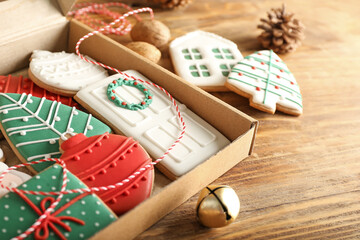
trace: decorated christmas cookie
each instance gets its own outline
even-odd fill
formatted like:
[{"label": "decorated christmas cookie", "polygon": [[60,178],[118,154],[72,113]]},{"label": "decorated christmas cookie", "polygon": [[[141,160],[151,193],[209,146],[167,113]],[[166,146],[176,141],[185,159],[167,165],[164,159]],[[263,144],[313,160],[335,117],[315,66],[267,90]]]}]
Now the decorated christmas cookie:
[{"label": "decorated christmas cookie", "polygon": [[237,93],[250,99],[250,105],[258,109],[269,113],[273,113],[277,110],[293,115],[302,115],[302,97],[300,93],[300,89],[293,75],[282,60],[271,50],[263,50],[265,51],[260,51],[246,57],[235,66],[234,67],[228,77],[226,85],[228,88]]},{"label": "decorated christmas cookie", "polygon": [[49,100],[61,102],[63,104],[73,107],[78,107],[78,104],[70,97],[66,97],[56,94],[50,92],[36,85],[31,79],[21,76],[13,76],[10,75],[6,76],[0,76],[0,92],[5,93],[16,93],[20,94],[23,93],[30,94],[36,97],[44,97]]},{"label": "decorated christmas cookie", "polygon": [[[95,194],[83,193],[73,193],[64,195],[59,204],[55,209],[35,230],[31,236],[25,239],[87,239],[116,220],[116,215],[109,209],[103,203]],[[0,199],[0,210],[1,214],[0,221],[0,239],[9,239],[19,235],[29,228],[50,205],[58,196],[49,196],[35,195],[11,192]],[[18,187],[18,189],[40,191],[50,192],[51,191],[59,191],[62,184],[62,169],[57,163]],[[68,175],[67,189],[77,189],[86,187],[80,180],[70,173]]]},{"label": "decorated christmas cookie", "polygon": [[[51,92],[67,96],[73,96],[82,88],[92,83],[103,79],[108,76],[106,70],[99,66],[87,62],[83,60],[74,53],[57,52],[55,53],[39,50],[35,50],[32,55],[29,70],[29,77],[38,85]],[[89,59],[91,58],[84,56]]]},{"label": "decorated christmas cookie", "polygon": [[[24,94],[8,94],[0,93],[0,113],[1,129],[17,156],[24,162],[29,162],[43,158],[56,157],[60,156],[58,141],[59,137],[66,139],[65,134],[75,135],[75,133],[83,133],[87,136],[91,136],[110,132],[110,128],[92,116],[74,108],[62,104],[56,101],[51,101],[44,98],[39,98]],[[31,169],[33,172],[40,171],[50,165],[44,164],[33,165]]]},{"label": "decorated christmas cookie", "polygon": [[201,31],[194,31],[178,38],[171,42],[170,49],[171,58],[176,72],[182,78],[198,86],[207,91],[228,91],[228,89],[224,86],[228,75],[234,65],[243,58],[235,43],[232,42],[215,34]]},{"label": "decorated christmas cookie", "polygon": [[[20,172],[21,171],[12,170],[10,173],[6,174],[4,179],[2,183],[3,185],[11,188],[16,187],[23,183],[24,182],[30,179],[31,177],[30,175]],[[4,170],[8,169],[8,167],[5,163],[1,162],[0,163],[0,172],[1,174]],[[8,191],[5,189],[0,187],[0,198],[4,196]]]},{"label": "decorated christmas cookie", "polygon": [[[131,136],[141,144],[149,153],[154,159],[162,156],[178,137],[181,131],[176,113],[174,109],[171,101],[164,92],[155,87],[146,84],[146,92],[150,92],[148,96],[144,92],[133,86],[121,86],[115,87],[119,79],[122,79],[122,75],[116,74],[100,82],[95,83],[85,88],[78,92],[75,98],[82,105],[105,121],[113,128],[116,133],[123,134],[127,136]],[[230,143],[222,134],[198,116],[188,109],[182,104],[178,104],[187,127],[185,135],[178,145],[157,165],[166,175],[173,179],[184,174],[213,155]],[[127,81],[132,81],[132,85],[140,84],[139,78],[146,81],[151,81],[135,71],[125,71]],[[131,110],[120,107],[113,101],[118,98],[127,105],[132,103],[137,104],[139,108],[149,103],[146,108],[139,110]],[[151,103],[144,101],[150,96],[152,100]]]},{"label": "decorated christmas cookie", "polygon": [[153,180],[153,167],[151,164],[151,159],[144,149],[135,141],[131,138],[123,136],[106,133],[88,138],[82,134],[78,134],[63,142],[60,146],[64,152],[60,159],[64,160],[68,169],[89,187],[94,187],[105,186],[117,183],[128,177],[141,168],[149,164],[147,170],[136,176],[130,183],[118,188],[107,191],[102,191],[97,193],[100,198],[117,214],[121,214],[129,210],[150,196]]},{"label": "decorated christmas cookie", "polygon": [[4,162],[5,160],[5,156],[3,151],[0,147],[0,162]]}]

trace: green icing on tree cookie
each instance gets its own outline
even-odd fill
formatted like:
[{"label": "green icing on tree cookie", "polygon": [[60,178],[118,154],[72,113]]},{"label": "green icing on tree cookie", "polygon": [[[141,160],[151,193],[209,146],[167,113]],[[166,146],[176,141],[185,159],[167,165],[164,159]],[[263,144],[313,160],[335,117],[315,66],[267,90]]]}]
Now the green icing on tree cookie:
[{"label": "green icing on tree cookie", "polygon": [[[109,127],[91,115],[71,107],[64,105],[59,102],[47,100],[44,98],[39,98],[24,94],[8,94],[0,93],[0,120],[3,127],[12,143],[25,160],[29,162],[50,157],[60,157],[58,139],[68,133],[73,135],[76,133],[83,133],[88,137],[105,133],[111,131]],[[32,167],[37,171],[41,171],[53,163],[46,164],[37,164]]]},{"label": "green icing on tree cookie", "polygon": [[[110,211],[100,199],[94,194],[85,194],[76,193],[72,194],[66,194],[55,209],[51,215],[62,223],[56,223],[56,221],[49,221],[60,231],[62,235],[68,239],[87,239],[116,220],[116,215]],[[34,207],[40,209],[42,214],[44,210],[40,205],[50,198],[56,199],[58,196],[45,196],[25,194],[25,196],[34,204],[33,208],[16,193],[11,192],[0,199],[0,239],[9,239],[17,236],[26,230],[38,219],[39,215],[34,209]],[[62,182],[62,169],[60,165],[55,164],[48,168],[20,186],[18,189],[42,191],[60,191]],[[79,179],[70,173],[67,176],[69,180],[67,184],[67,189],[74,189],[86,187]],[[59,239],[59,236],[48,225],[47,229],[49,230],[48,239]],[[68,226],[72,229],[68,232],[60,225],[64,224]],[[34,239],[35,231],[31,236],[25,239]],[[50,203],[48,200],[45,206],[49,207]],[[44,234],[44,230],[39,233]],[[85,224],[79,224],[80,221]]]}]

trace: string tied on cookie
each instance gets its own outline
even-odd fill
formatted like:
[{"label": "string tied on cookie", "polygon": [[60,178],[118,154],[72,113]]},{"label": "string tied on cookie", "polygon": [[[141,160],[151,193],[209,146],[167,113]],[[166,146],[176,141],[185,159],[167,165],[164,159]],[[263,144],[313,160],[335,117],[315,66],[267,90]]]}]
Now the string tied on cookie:
[{"label": "string tied on cookie", "polygon": [[[25,194],[44,195],[46,194],[40,194],[33,191],[25,191],[20,189],[14,188],[10,188],[2,184],[4,178],[6,174],[12,170],[16,169],[20,167],[29,166],[33,164],[37,164],[51,161],[55,162],[59,164],[63,167],[63,174],[61,190],[60,191],[62,192],[66,190],[68,180],[67,175],[68,171],[66,165],[64,161],[60,159],[41,159],[43,160],[35,161],[30,163],[26,163],[15,165],[3,171],[0,175],[0,188],[3,188],[9,191],[17,193],[20,197]],[[51,218],[53,212],[60,202],[64,195],[65,194],[59,193],[57,197],[54,201],[51,201],[50,206],[47,208],[44,207],[43,212],[37,212],[40,216],[35,222],[35,223],[17,237],[11,238],[14,240],[21,240],[26,238],[34,232],[38,232],[40,234],[39,237],[41,237],[40,230],[44,226],[44,224],[49,223],[49,218]]]},{"label": "string tied on cookie", "polygon": [[[52,213],[48,213],[45,219],[35,228],[34,235],[35,239],[40,240],[47,239],[49,236],[49,228],[61,239],[66,239],[64,235],[58,229],[55,225],[58,225],[68,232],[71,232],[71,227],[63,222],[65,220],[74,222],[81,225],[85,225],[84,221],[72,216],[56,216],[69,206],[89,194],[85,193],[78,196],[63,206],[59,209]],[[51,204],[50,205],[56,201],[54,197],[47,197],[43,199],[40,204],[40,209],[27,197],[21,192],[17,191],[16,193],[40,216],[45,213],[47,204]]]},{"label": "string tied on cookie", "polygon": [[132,76],[130,76],[115,68],[104,64],[100,62],[90,60],[85,57],[81,54],[79,49],[82,42],[92,36],[103,32],[130,16],[145,12],[149,12],[152,19],[153,17],[153,9],[146,7],[135,10],[130,11],[122,15],[114,21],[107,25],[99,29],[94,31],[87,34],[81,38],[79,40],[76,44],[75,49],[77,55],[82,59],[87,62],[97,65],[115,72],[120,74],[126,79],[132,78],[132,79],[140,82],[146,84],[153,86],[159,89],[167,95],[171,101],[174,108],[175,108],[176,114],[180,122],[181,132],[176,140],[166,151],[161,157],[153,161],[151,164],[155,165],[164,159],[175,146],[180,142],[184,135],[186,127],[185,122],[182,116],[178,106],[175,100],[169,92],[165,89],[157,84],[140,79],[137,79]]}]

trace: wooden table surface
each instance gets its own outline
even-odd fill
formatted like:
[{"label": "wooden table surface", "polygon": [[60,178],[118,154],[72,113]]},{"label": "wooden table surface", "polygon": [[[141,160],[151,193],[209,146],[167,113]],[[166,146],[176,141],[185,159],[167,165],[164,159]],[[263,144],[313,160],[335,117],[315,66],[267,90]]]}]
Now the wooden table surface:
[{"label": "wooden table surface", "polygon": [[[241,201],[241,211],[235,223],[221,229],[209,229],[199,225],[195,217],[195,207],[198,195],[194,196],[139,236],[137,239],[360,239],[360,76],[360,6],[358,0],[350,0],[343,2],[333,0],[301,1],[285,1],[288,9],[294,13],[306,25],[304,45],[293,53],[280,56],[287,64],[299,83],[303,97],[304,113],[298,118],[279,113],[272,115],[264,113],[250,107],[247,99],[232,93],[214,93],[214,95],[256,119],[260,122],[253,154],[214,182],[214,184],[225,184],[235,189]],[[261,32],[256,28],[260,17],[266,16],[266,11],[274,7],[280,7],[283,1],[275,0],[194,0],[187,8],[178,10],[167,10],[155,9],[155,18],[164,22],[171,30],[173,38],[198,29],[216,33],[235,42],[244,56],[262,48],[255,38]],[[166,68],[173,70],[166,49],[160,64]]]}]

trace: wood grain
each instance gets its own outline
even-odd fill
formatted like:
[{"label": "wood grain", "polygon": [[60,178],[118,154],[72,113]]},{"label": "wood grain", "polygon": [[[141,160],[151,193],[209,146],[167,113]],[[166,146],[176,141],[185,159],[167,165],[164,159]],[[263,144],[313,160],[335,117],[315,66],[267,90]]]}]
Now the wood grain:
[{"label": "wood grain", "polygon": [[[196,195],[142,234],[136,239],[326,239],[360,239],[360,82],[359,78],[360,62],[360,8],[357,0],[350,0],[343,2],[333,0],[301,1],[285,1],[288,9],[296,14],[306,26],[304,43],[296,52],[281,56],[297,79],[303,95],[304,114],[298,118],[278,113],[271,115],[259,111],[250,107],[247,99],[232,93],[214,93],[214,95],[260,121],[260,126],[253,155],[239,164],[217,180],[214,184],[225,184],[234,188],[241,200],[241,212],[236,222],[227,227],[218,229],[208,229],[199,225],[195,218]],[[255,27],[270,8],[281,6],[283,1],[269,0],[195,0],[186,9],[168,10],[155,9],[156,19],[160,20],[170,27],[173,39],[192,30],[200,29],[216,33],[235,42],[244,56],[262,48],[255,38],[261,32]],[[168,69],[173,70],[167,51],[164,49],[161,65]],[[130,41],[128,37],[115,37],[120,42]]]}]

